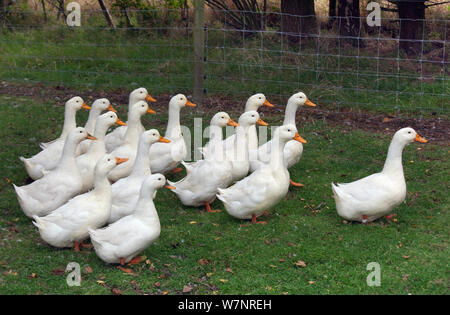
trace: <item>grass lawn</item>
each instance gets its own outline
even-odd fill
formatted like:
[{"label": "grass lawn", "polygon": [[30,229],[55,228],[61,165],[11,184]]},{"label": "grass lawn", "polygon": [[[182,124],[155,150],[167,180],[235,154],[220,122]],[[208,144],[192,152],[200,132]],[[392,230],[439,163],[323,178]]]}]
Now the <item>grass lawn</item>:
[{"label": "grass lawn", "polygon": [[[130,275],[102,262],[93,251],[84,250],[80,253],[52,248],[41,241],[37,230],[23,214],[17,202],[12,183],[24,185],[28,178],[18,155],[30,156],[38,152],[38,142],[52,139],[58,136],[63,116],[63,105],[50,102],[44,103],[33,98],[0,96],[0,137],[3,146],[0,155],[1,174],[0,183],[0,294],[109,294],[114,288],[125,294],[174,294],[181,293],[185,284],[192,287],[191,294],[421,294],[448,294],[448,244],[449,208],[448,191],[449,175],[448,148],[431,142],[424,144],[412,144],[406,147],[403,158],[408,191],[406,201],[395,210],[398,221],[390,223],[382,219],[371,225],[347,224],[337,215],[329,182],[344,182],[353,180],[381,170],[390,140],[389,135],[358,130],[350,131],[318,121],[298,126],[300,134],[308,140],[300,163],[291,169],[291,178],[305,184],[305,188],[292,188],[288,194],[264,219],[269,224],[239,227],[245,222],[233,218],[224,211],[212,214],[182,205],[173,193],[166,189],[160,190],[155,201],[162,227],[160,238],[143,253],[150,261],[133,267],[134,275]],[[69,262],[77,262],[81,265],[82,278],[81,287],[68,287],[63,271]],[[381,287],[368,287],[365,281],[369,273],[365,268],[369,262],[378,262],[381,266]],[[146,128],[155,127],[163,131],[167,118],[165,105],[160,105],[157,115],[147,116],[145,122]],[[182,125],[193,126],[193,117],[202,117],[204,108],[182,110]],[[281,116],[265,114],[264,119],[273,125],[279,124]],[[113,104],[119,111],[119,117],[125,120],[126,106]],[[85,121],[88,112],[81,112],[78,116],[80,124]],[[220,201],[215,201],[212,207],[224,209]],[[304,261],[307,267],[298,267],[295,262]],[[238,113],[231,112],[232,119],[238,119]],[[427,136],[426,130],[416,130],[423,136]]]}]

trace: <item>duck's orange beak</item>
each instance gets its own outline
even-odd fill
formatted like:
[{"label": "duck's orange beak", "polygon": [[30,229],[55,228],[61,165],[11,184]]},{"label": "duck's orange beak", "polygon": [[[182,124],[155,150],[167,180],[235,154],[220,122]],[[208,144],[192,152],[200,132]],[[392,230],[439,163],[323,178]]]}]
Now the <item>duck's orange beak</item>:
[{"label": "duck's orange beak", "polygon": [[264,103],[262,104],[265,106],[272,107],[276,107],[272,104],[266,99]]},{"label": "duck's orange beak", "polygon": [[171,141],[170,140],[165,138],[161,136],[160,137],[158,141],[161,142],[166,143],[170,143]]},{"label": "duck's orange beak", "polygon": [[308,106],[315,107],[316,107],[316,104],[312,102],[308,99],[307,99],[304,104]]},{"label": "duck's orange beak", "polygon": [[264,121],[260,118],[259,118],[257,122],[258,125],[267,126],[268,126],[268,123]]},{"label": "duck's orange beak", "polygon": [[193,103],[188,100],[186,102],[186,106],[195,107],[196,107],[196,104]]},{"label": "duck's orange beak", "polygon": [[236,127],[240,125],[231,119],[230,118],[227,124],[228,126],[232,126]]},{"label": "duck's orange beak", "polygon": [[147,113],[154,114],[156,114],[156,111],[152,110],[153,109],[148,108]]},{"label": "duck's orange beak", "polygon": [[175,188],[175,187],[170,185],[166,185],[162,187],[172,190],[176,189]]},{"label": "duck's orange beak", "polygon": [[297,133],[296,133],[293,139],[302,143],[307,143],[307,141],[303,138]]},{"label": "duck's orange beak", "polygon": [[114,111],[113,112],[117,113],[117,110],[113,108],[111,104],[110,103],[107,109],[110,111]]},{"label": "duck's orange beak", "polygon": [[97,140],[97,138],[93,136],[88,133],[86,137],[86,139],[93,140]]},{"label": "duck's orange beak", "polygon": [[85,103],[83,103],[81,108],[88,110],[89,110],[92,108],[89,106]]},{"label": "duck's orange beak", "polygon": [[145,100],[151,102],[156,102],[156,99],[155,99],[151,96],[148,94],[147,93]]},{"label": "duck's orange beak", "polygon": [[118,125],[122,126],[126,126],[127,124],[119,119],[118,117],[115,123]]},{"label": "duck's orange beak", "polygon": [[414,140],[415,141],[422,143],[427,143],[428,141],[424,138],[422,137],[418,134],[416,134],[416,136]]},{"label": "duck's orange beak", "polygon": [[129,160],[128,158],[120,158],[116,157],[116,165],[118,165],[125,162]]}]

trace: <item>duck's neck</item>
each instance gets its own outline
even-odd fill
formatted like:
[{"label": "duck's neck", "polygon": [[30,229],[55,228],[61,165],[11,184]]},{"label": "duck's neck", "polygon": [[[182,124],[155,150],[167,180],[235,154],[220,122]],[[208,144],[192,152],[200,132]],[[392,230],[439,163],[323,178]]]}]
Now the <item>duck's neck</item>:
[{"label": "duck's neck", "polygon": [[389,147],[387,157],[385,162],[384,167],[382,172],[386,174],[397,176],[404,177],[402,162],[402,153],[405,145],[400,143],[394,139],[393,139]]},{"label": "duck's neck", "polygon": [[65,141],[62,154],[59,162],[58,167],[62,168],[66,168],[77,167],[76,162],[76,157],[75,155],[78,143],[74,143],[73,141]]},{"label": "duck's neck", "polygon": [[254,150],[258,149],[258,137],[256,127],[256,125],[252,125],[248,127],[247,134],[248,149],[250,150]]},{"label": "duck's neck", "polygon": [[213,154],[207,158],[216,160],[218,159],[222,160],[224,156],[223,155],[223,146],[222,142],[223,138],[223,131],[221,127],[216,125],[210,125],[209,128],[209,144]]},{"label": "duck's neck", "polygon": [[253,125],[241,125],[237,127],[236,128],[236,160],[239,161],[246,161],[249,159],[249,155],[248,136],[248,132],[251,126],[255,126]]},{"label": "duck's neck", "polygon": [[135,113],[131,113],[131,116],[129,116],[128,125],[125,135],[125,141],[130,141],[136,139],[138,139],[140,134],[141,128],[143,128],[141,121],[141,116]]},{"label": "duck's neck", "polygon": [[141,141],[140,140],[139,144],[136,157],[131,174],[129,175],[132,176],[147,176],[151,175],[150,164],[150,157],[149,153],[150,145]]},{"label": "duck's neck", "polygon": [[96,121],[100,114],[101,114],[101,110],[97,109],[93,107],[89,112],[88,120],[87,121],[85,125],[85,128],[87,132],[91,134],[95,132],[96,126]]},{"label": "duck's neck", "polygon": [[169,111],[167,128],[165,133],[165,137],[171,139],[178,138],[182,136],[181,134],[180,119],[180,108],[177,106],[170,106],[170,103],[169,105]]},{"label": "duck's neck", "polygon": [[111,184],[107,177],[107,175],[102,173],[98,174],[99,173],[95,174],[94,183],[94,192],[97,194],[102,194],[102,198],[106,198],[105,199],[109,197],[104,195],[106,194],[111,195]]},{"label": "duck's neck", "polygon": [[292,102],[288,102],[288,103],[285,110],[285,115],[283,125],[291,124],[296,125],[296,112],[299,106],[296,103]]},{"label": "duck's neck", "polygon": [[270,165],[272,169],[276,169],[285,168],[284,161],[284,147],[287,141],[280,139],[276,134],[274,138],[274,143],[272,143],[273,146],[271,150],[271,154]]},{"label": "duck's neck", "polygon": [[60,137],[64,139],[65,139],[72,129],[76,128],[76,111],[72,108],[70,106],[66,106],[64,116],[64,120],[63,129]]},{"label": "duck's neck", "polygon": [[147,219],[153,220],[159,224],[159,219],[155,206],[154,207],[153,196],[155,191],[154,189],[150,189],[144,185],[143,185],[140,192],[140,196],[135,209],[134,215],[141,217],[145,217]]},{"label": "duck's neck", "polygon": [[88,149],[88,153],[97,152],[103,153],[104,154],[106,153],[104,139],[109,126],[103,125],[99,125],[98,122],[95,126],[94,136],[97,140],[87,140],[91,142]]}]

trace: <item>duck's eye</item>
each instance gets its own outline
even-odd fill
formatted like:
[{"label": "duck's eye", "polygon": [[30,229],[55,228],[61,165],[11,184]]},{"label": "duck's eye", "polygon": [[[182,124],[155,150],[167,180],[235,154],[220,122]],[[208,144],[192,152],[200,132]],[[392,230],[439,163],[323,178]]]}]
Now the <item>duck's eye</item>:
[{"label": "duck's eye", "polygon": [[162,178],[158,178],[159,182],[161,179]]},{"label": "duck's eye", "polygon": [[140,91],[141,95],[143,92],[144,91]]},{"label": "duck's eye", "polygon": [[108,159],[108,161],[111,161],[111,159]]},{"label": "duck's eye", "polygon": [[78,131],[81,133],[82,133],[82,131]]},{"label": "duck's eye", "polygon": [[142,105],[143,108],[145,105]]},{"label": "duck's eye", "polygon": [[411,131],[408,131],[409,134],[411,134]]},{"label": "duck's eye", "polygon": [[156,136],[156,134],[153,134],[153,136]]},{"label": "duck's eye", "polygon": [[290,128],[289,130],[288,128],[288,132],[291,132]]}]

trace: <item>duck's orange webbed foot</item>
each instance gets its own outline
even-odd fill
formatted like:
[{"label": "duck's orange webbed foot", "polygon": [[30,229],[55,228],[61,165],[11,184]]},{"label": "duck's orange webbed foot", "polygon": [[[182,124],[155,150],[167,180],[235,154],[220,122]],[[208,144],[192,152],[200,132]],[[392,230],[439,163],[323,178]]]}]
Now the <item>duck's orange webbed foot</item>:
[{"label": "duck's orange webbed foot", "polygon": [[290,184],[295,187],[304,187],[304,184],[299,183],[295,182],[294,181],[290,179]]},{"label": "duck's orange webbed foot", "polygon": [[132,258],[128,264],[129,265],[134,265],[138,264],[144,260],[144,257],[142,256],[135,256],[133,259]]},{"label": "duck's orange webbed foot", "polygon": [[209,203],[205,203],[205,205],[207,212],[212,213],[222,212],[220,211],[222,210],[212,210]]},{"label": "duck's orange webbed foot", "polygon": [[176,167],[178,168],[174,168],[171,172],[174,174],[181,172],[183,169],[180,167]]},{"label": "duck's orange webbed foot", "polygon": [[83,248],[89,249],[93,248],[93,244],[89,243],[87,244],[80,242],[79,245]]},{"label": "duck's orange webbed foot", "polygon": [[256,216],[254,213],[252,216],[251,223],[254,224],[267,224],[267,222],[265,221],[256,221]]},{"label": "duck's orange webbed foot", "polygon": [[78,242],[73,242],[73,247],[75,252],[80,252],[80,247],[79,249],[80,243]]},{"label": "duck's orange webbed foot", "polygon": [[390,223],[393,218],[397,216],[397,214],[393,213],[394,214],[386,215],[383,217]]}]

